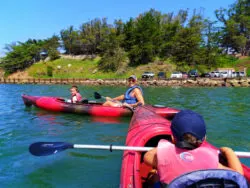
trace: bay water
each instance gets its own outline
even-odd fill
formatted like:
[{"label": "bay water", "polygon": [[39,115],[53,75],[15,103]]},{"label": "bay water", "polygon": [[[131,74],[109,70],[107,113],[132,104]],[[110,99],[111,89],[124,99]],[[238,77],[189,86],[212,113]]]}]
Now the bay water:
[{"label": "bay water", "polygon": [[[111,152],[104,150],[72,149],[61,152],[53,155],[42,157],[37,157],[30,154],[28,150],[30,144],[40,141],[61,141],[76,144],[120,145],[124,145],[131,117],[119,118],[102,118],[85,116],[77,114],[58,113],[42,110],[35,107],[25,107],[22,100],[21,95],[25,93],[30,95],[70,97],[69,89],[71,85],[32,85],[0,84],[0,187],[110,187],[119,187],[122,151],[115,151]],[[225,146],[231,147],[235,150],[240,151],[250,151],[250,88],[233,88],[219,87],[211,88],[151,87],[143,88],[146,103],[151,104],[156,104],[183,109],[191,109],[203,115],[207,125],[207,137],[208,141],[218,147]],[[95,100],[93,94],[96,91],[105,96],[115,97],[125,92],[126,87],[96,86],[79,86],[81,94],[91,100]],[[245,164],[250,166],[250,159],[240,159]]]}]

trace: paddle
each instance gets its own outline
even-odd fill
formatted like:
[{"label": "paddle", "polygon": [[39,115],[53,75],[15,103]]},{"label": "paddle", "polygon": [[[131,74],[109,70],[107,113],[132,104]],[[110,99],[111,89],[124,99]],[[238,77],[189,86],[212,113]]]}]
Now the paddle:
[{"label": "paddle", "polygon": [[94,92],[94,95],[95,99],[101,99],[101,98],[105,99],[107,98],[101,95],[97,92]]},{"label": "paddle", "polygon": [[[39,156],[45,156],[50,155],[63,151],[67,149],[72,149],[76,148],[81,149],[93,149],[110,150],[112,153],[112,150],[120,150],[139,151],[148,151],[154,148],[152,147],[144,147],[124,146],[113,146],[112,144],[110,145],[90,145],[74,144],[63,142],[37,142],[30,145],[29,150],[32,155]],[[243,152],[235,151],[235,153],[238,157],[243,158],[250,158],[250,152]]]}]

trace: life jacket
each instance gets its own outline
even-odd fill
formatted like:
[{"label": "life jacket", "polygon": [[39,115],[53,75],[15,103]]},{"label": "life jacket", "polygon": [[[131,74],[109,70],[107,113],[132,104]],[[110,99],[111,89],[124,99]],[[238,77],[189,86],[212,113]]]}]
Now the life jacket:
[{"label": "life jacket", "polygon": [[82,95],[81,97],[80,93],[77,93],[71,97],[71,102],[73,103],[78,102],[82,100]]},{"label": "life jacket", "polygon": [[161,182],[167,184],[180,175],[189,172],[197,170],[208,169],[218,169],[219,160],[218,153],[216,149],[208,148],[203,146],[203,144],[197,148],[191,150],[183,149],[177,147],[173,144],[165,140],[161,140],[158,145],[157,150],[157,167],[160,179]]},{"label": "life jacket", "polygon": [[133,89],[138,88],[141,90],[142,94],[143,94],[142,88],[140,86],[136,85],[134,86],[133,86],[129,88],[128,89],[125,93],[124,97],[125,95],[123,102],[125,102],[129,104],[134,104],[138,102],[137,98],[131,96],[130,94]]}]

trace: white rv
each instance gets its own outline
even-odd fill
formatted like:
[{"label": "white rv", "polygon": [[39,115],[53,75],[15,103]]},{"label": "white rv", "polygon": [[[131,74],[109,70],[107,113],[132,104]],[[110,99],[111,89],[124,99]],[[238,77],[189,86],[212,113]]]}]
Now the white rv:
[{"label": "white rv", "polygon": [[233,76],[233,72],[234,72],[236,71],[232,68],[218,68],[217,72],[219,72],[219,76],[217,77],[226,78],[232,78]]}]

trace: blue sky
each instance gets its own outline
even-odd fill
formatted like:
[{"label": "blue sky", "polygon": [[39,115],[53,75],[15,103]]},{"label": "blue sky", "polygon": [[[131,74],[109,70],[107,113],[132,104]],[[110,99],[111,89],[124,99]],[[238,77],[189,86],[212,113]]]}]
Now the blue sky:
[{"label": "blue sky", "polygon": [[19,41],[24,42],[30,38],[35,39],[45,39],[52,36],[54,34],[59,34],[60,30],[65,29],[72,25],[77,28],[83,23],[87,22],[95,18],[101,18],[106,17],[109,23],[113,23],[114,19],[121,19],[126,22],[131,17],[136,17],[141,13],[148,11],[151,7],[163,13],[176,12],[181,9],[188,9],[190,10],[203,8],[205,18],[210,18],[211,20],[215,20],[214,11],[221,7],[227,8],[236,0],[122,0],[124,1],[106,0],[58,0],[2,0],[0,7],[0,56],[4,56],[4,49],[5,44],[11,44],[12,42]]}]

